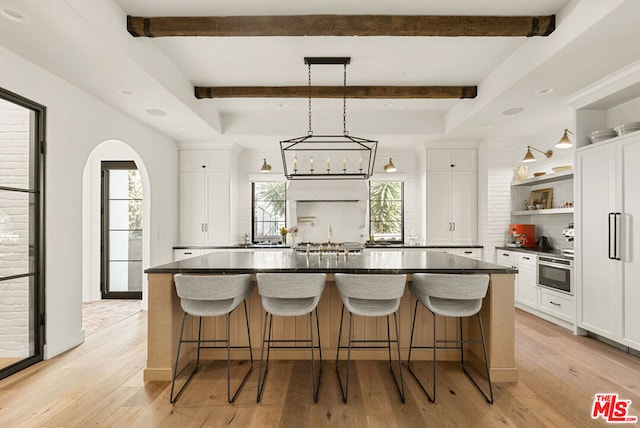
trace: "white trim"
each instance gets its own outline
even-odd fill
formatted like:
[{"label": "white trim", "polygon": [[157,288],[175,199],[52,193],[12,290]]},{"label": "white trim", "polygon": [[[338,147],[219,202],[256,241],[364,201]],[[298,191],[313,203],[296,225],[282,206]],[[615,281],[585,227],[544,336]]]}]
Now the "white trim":
[{"label": "white trim", "polygon": [[179,150],[206,150],[225,149],[229,150],[235,147],[239,147],[233,142],[178,142],[177,144]]},{"label": "white trim", "polygon": [[[601,79],[584,88],[579,92],[565,98],[563,102],[576,108],[583,108],[601,100],[611,95],[628,88],[633,85],[640,83],[640,61],[637,61]],[[635,96],[630,96],[629,100],[635,98]],[[619,100],[616,104],[620,104]]]},{"label": "white trim", "polygon": [[404,173],[383,173],[379,174],[371,175],[369,181],[374,182],[384,182],[399,181],[406,182],[408,176]]},{"label": "white trim", "polygon": [[248,176],[250,182],[283,182],[287,180],[283,173],[253,173]]}]

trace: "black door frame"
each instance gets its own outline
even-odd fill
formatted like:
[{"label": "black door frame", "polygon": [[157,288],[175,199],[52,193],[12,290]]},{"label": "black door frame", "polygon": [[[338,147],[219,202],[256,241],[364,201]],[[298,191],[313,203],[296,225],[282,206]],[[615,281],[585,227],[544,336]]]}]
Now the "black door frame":
[{"label": "black door frame", "polygon": [[46,107],[0,87],[0,98],[29,110],[34,113],[30,137],[33,145],[31,149],[30,170],[33,189],[22,189],[0,186],[0,190],[16,191],[28,193],[34,196],[33,224],[30,224],[34,247],[31,252],[33,259],[33,265],[29,273],[2,278],[0,281],[30,277],[33,308],[33,317],[30,316],[30,334],[33,338],[33,355],[0,369],[0,379],[5,378],[43,360],[44,346],[46,342],[45,309],[45,171],[46,139]]},{"label": "black door frame", "polygon": [[[100,286],[102,299],[129,299],[142,300],[142,291],[108,291],[109,277],[109,181],[108,170],[138,170],[137,166],[134,161],[101,161],[101,244],[101,282]],[[143,234],[144,232],[144,224],[143,226]]]}]

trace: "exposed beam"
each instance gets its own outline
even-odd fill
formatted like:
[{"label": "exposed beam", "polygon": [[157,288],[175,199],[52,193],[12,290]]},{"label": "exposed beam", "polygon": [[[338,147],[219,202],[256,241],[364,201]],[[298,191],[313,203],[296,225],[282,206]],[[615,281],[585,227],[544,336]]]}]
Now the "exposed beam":
[{"label": "exposed beam", "polygon": [[[253,86],[200,87],[195,86],[195,95],[197,99],[214,98],[307,98],[310,90],[312,98],[344,98],[344,86],[279,86],[275,87]],[[379,99],[450,99],[475,98],[477,94],[477,86],[346,86],[346,98]]]},{"label": "exposed beam", "polygon": [[555,15],[545,16],[427,16],[405,15],[294,15],[290,16],[208,16],[186,17],[141,17],[127,16],[127,29],[134,37],[161,37],[184,36],[219,37],[270,36],[428,36],[451,37],[520,37],[547,36],[555,30]]}]

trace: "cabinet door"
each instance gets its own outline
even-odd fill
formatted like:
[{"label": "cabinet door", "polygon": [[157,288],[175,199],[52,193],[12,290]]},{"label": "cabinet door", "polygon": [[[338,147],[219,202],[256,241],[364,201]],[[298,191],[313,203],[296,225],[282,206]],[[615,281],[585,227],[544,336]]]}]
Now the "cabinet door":
[{"label": "cabinet door", "polygon": [[538,293],[536,269],[536,263],[537,259],[535,255],[522,254],[518,254],[518,276],[517,280],[515,300],[519,303],[526,305],[533,308],[537,308],[538,298]]},{"label": "cabinet door", "polygon": [[477,171],[477,153],[475,149],[459,149],[457,150],[451,150],[451,164],[454,172],[457,171]]},{"label": "cabinet door", "polygon": [[476,190],[476,172],[453,172],[451,178],[451,187],[450,198],[451,202],[450,215],[450,221],[452,224],[451,242],[458,244],[468,244],[475,243],[476,239],[476,231],[477,227],[476,222],[477,215]]},{"label": "cabinet door", "polygon": [[180,205],[179,209],[180,239],[181,243],[201,243],[205,242],[204,221],[206,209],[205,198],[205,190],[204,175],[202,171],[196,172],[180,172],[180,196],[179,194]]},{"label": "cabinet door", "polygon": [[640,312],[637,307],[640,300],[640,260],[638,252],[640,248],[640,170],[638,162],[640,159],[640,137],[635,140],[621,145],[622,179],[622,235],[621,256],[624,269],[624,315],[623,338],[627,344],[635,349],[640,349]]},{"label": "cabinet door", "polygon": [[183,172],[192,171],[190,172],[204,171],[207,165],[207,151],[203,150],[181,150],[179,156],[179,171]]},{"label": "cabinet door", "polygon": [[616,178],[615,146],[605,145],[578,152],[577,163],[578,185],[576,199],[579,212],[576,218],[576,245],[576,252],[579,256],[576,283],[578,287],[578,325],[593,332],[609,338],[619,337],[619,332],[621,305],[621,278],[617,271],[621,270],[620,262],[609,258],[610,237],[614,230],[610,226],[613,219],[609,214],[615,212]]},{"label": "cabinet door", "polygon": [[206,174],[207,186],[207,192],[206,196],[207,206],[207,214],[205,223],[206,237],[208,243],[215,244],[229,244],[231,233],[229,229],[230,221],[230,181],[228,173],[224,172],[215,173],[209,172]]},{"label": "cabinet door", "polygon": [[450,244],[452,227],[450,217],[451,181],[451,175],[449,171],[441,172],[429,172],[427,175],[427,244]]}]

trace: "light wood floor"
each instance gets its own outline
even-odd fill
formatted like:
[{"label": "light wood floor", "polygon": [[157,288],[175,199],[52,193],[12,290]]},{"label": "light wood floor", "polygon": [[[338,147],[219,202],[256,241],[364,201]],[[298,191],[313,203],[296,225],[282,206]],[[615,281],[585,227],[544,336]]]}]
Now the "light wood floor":
[{"label": "light wood floor", "polygon": [[0,427],[138,426],[142,427],[259,426],[304,427],[312,426],[389,427],[458,426],[486,427],[505,426],[539,427],[600,426],[606,425],[602,419],[592,421],[590,414],[594,393],[615,392],[623,399],[632,400],[631,414],[640,416],[640,359],[588,338],[576,337],[565,330],[518,311],[516,319],[516,356],[520,374],[520,382],[494,385],[495,405],[487,404],[454,362],[438,365],[438,399],[436,405],[428,402],[410,375],[405,372],[407,404],[401,405],[386,363],[380,362],[357,362],[351,379],[349,404],[342,404],[331,357],[326,355],[319,402],[312,404],[308,362],[275,362],[271,367],[262,403],[255,404],[257,366],[235,404],[227,405],[223,362],[205,363],[174,408],[169,403],[170,384],[166,382],[143,383],[142,376],[146,355],[146,312],[141,312],[88,337],[85,344],[58,357],[44,362],[0,382]]}]

